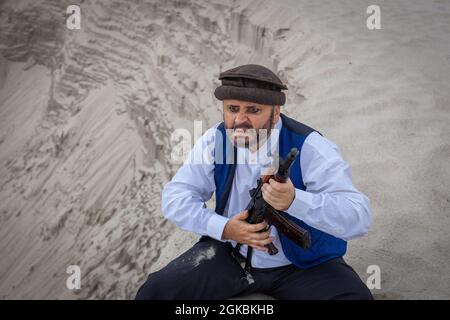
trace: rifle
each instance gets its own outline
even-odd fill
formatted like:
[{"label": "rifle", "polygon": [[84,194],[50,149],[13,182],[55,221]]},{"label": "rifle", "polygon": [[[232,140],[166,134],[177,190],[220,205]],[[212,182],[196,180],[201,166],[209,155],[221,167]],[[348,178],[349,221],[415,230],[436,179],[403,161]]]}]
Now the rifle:
[{"label": "rifle", "polygon": [[[265,175],[257,181],[257,186],[249,191],[251,199],[246,209],[250,213],[246,220],[249,224],[256,224],[265,220],[268,224],[267,228],[259,232],[267,231],[271,225],[275,226],[279,232],[283,233],[288,238],[303,249],[308,250],[311,244],[309,232],[294,223],[283,216],[283,213],[275,209],[264,200],[261,189],[264,183],[268,183],[271,178],[275,179],[278,182],[285,183],[289,177],[290,169],[292,165],[299,153],[298,148],[292,148],[285,160],[281,159],[276,175]],[[244,270],[250,273],[251,267],[251,261],[252,247],[248,246]],[[242,244],[238,243],[232,253],[241,265],[241,258],[239,251]],[[278,253],[278,249],[272,243],[265,245],[270,255],[274,255]]]}]

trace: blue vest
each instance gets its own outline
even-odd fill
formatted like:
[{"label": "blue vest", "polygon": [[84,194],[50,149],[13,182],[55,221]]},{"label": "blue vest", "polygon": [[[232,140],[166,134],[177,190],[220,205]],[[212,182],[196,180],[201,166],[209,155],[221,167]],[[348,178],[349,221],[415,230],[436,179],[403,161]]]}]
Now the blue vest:
[{"label": "blue vest", "polygon": [[[310,226],[304,222],[284,212],[284,216],[301,227],[309,231],[311,238],[311,246],[309,250],[304,250],[295,244],[280,232],[279,234],[284,254],[292,263],[298,267],[307,269],[334,258],[343,256],[345,254],[347,245],[345,241]],[[221,133],[216,135],[216,156],[214,176],[216,187],[216,207],[215,212],[222,215],[226,206],[230,193],[233,181],[236,164],[236,148],[230,143],[226,141],[227,139],[223,123],[221,123],[216,131]],[[283,126],[280,132],[279,141],[279,152],[281,157],[285,158],[291,148],[295,147],[300,151],[300,155],[296,159],[291,168],[290,174],[290,178],[294,185],[297,189],[306,190],[302,177],[300,162],[301,151],[305,139],[309,134],[315,130],[293,119],[281,114],[282,122]],[[220,147],[223,151],[221,155],[223,158],[218,161],[217,152]]]}]

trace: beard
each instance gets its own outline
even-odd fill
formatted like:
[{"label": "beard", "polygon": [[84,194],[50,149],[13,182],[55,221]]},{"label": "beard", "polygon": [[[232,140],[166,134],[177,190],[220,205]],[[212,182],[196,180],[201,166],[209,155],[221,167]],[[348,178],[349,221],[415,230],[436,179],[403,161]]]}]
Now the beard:
[{"label": "beard", "polygon": [[227,134],[237,147],[253,148],[256,147],[256,148],[265,142],[270,135],[273,123],[274,115],[274,107],[272,109],[269,119],[265,122],[261,128],[256,129],[248,122],[237,125],[233,124],[234,125],[230,128],[226,126],[224,127],[229,130],[227,130]]}]

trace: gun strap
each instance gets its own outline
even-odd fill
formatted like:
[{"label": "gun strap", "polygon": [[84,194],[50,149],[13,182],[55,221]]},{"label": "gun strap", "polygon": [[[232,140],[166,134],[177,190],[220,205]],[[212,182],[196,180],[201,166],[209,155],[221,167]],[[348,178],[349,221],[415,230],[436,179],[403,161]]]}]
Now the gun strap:
[{"label": "gun strap", "polygon": [[247,253],[245,260],[244,259],[240,253],[240,248],[242,245],[241,243],[237,243],[237,245],[233,248],[231,252],[231,256],[235,259],[246,273],[251,273],[252,266],[251,265],[252,247],[248,246]]},{"label": "gun strap", "polygon": [[249,246],[247,246],[247,254],[246,258],[245,267],[244,269],[250,273],[251,273],[252,270],[251,261],[252,254],[253,248]]}]

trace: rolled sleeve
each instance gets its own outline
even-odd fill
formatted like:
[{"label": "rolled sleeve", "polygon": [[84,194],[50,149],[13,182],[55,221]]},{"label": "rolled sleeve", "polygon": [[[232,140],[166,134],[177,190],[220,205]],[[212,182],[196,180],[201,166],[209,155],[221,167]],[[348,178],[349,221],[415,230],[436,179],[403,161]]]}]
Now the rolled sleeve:
[{"label": "rolled sleeve", "polygon": [[218,214],[212,214],[207,223],[207,235],[217,240],[224,242],[227,242],[224,240],[222,240],[222,236],[225,226],[229,220],[229,218],[222,216]]},{"label": "rolled sleeve", "polygon": [[313,206],[313,196],[312,194],[296,188],[295,191],[295,197],[289,208],[285,211],[289,214],[300,218],[306,216],[308,212]]}]

